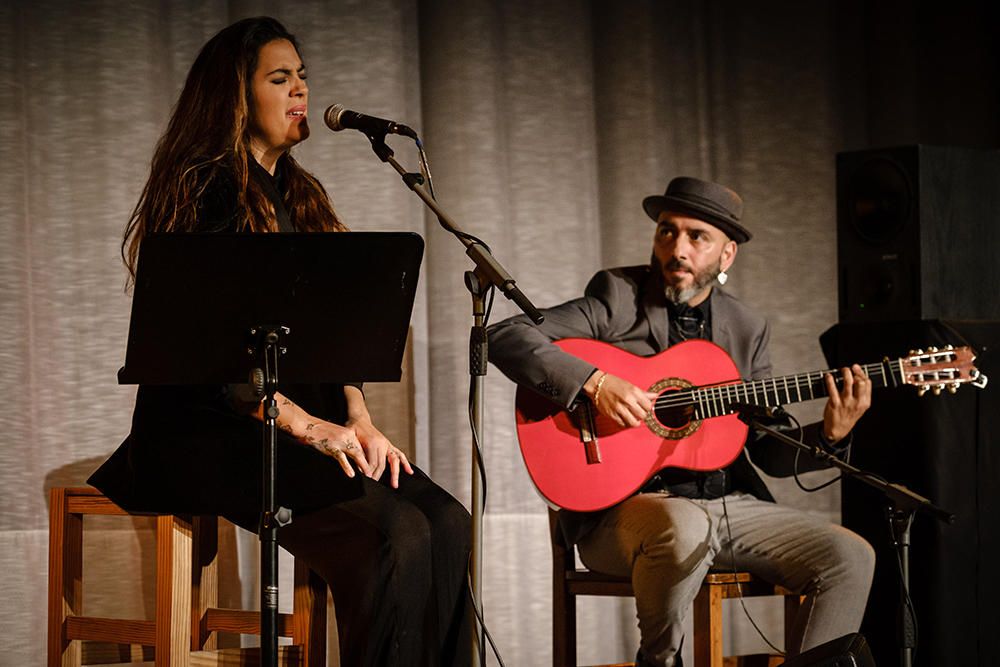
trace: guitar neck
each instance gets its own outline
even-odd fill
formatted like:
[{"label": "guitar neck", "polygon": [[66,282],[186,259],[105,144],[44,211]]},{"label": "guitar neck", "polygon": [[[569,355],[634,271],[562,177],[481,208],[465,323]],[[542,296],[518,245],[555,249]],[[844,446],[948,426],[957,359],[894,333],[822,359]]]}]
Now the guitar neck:
[{"label": "guitar neck", "polygon": [[[807,373],[784,376],[740,383],[695,387],[683,393],[693,406],[695,418],[702,419],[731,414],[736,411],[731,408],[732,403],[739,403],[773,407],[823,398],[829,395],[825,378],[827,374],[833,374],[837,388],[842,385],[843,379],[839,370],[822,370]],[[902,359],[862,365],[863,369],[876,387],[895,387],[903,383]]]}]

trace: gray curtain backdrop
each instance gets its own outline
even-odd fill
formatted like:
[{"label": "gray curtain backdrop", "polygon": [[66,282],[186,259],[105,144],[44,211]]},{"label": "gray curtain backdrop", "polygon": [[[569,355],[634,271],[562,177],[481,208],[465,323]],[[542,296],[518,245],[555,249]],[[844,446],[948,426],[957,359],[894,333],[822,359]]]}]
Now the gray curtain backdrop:
[{"label": "gray curtain backdrop", "polygon": [[[816,336],[836,320],[834,153],[881,142],[944,141],[997,144],[996,60],[980,61],[985,24],[966,24],[944,60],[920,39],[929,21],[907,3],[769,1],[749,3],[426,0],[75,2],[17,0],[0,5],[0,65],[8,83],[0,88],[0,331],[0,391],[4,397],[0,454],[0,564],[8,591],[0,611],[0,665],[42,665],[45,651],[48,487],[81,483],[128,432],[134,388],[115,384],[123,360],[130,305],[118,250],[122,229],[139,195],[154,147],[197,50],[216,31],[238,18],[265,13],[278,17],[301,39],[310,77],[313,136],[295,154],[328,187],[342,216],[354,230],[416,230],[428,244],[412,327],[412,388],[370,387],[375,418],[437,481],[468,505],[471,465],[467,410],[467,339],[472,313],[462,274],[471,267],[459,243],[438,227],[359,133],[332,134],[322,125],[321,111],[332,103],[405,122],[421,131],[430,157],[440,202],[465,229],[484,238],[537,306],[552,305],[580,294],[589,276],[603,266],[647,262],[653,229],[639,203],[680,173],[720,180],[744,194],[753,241],[740,249],[729,288],[772,319],[776,373],[824,368]],[[512,413],[513,387],[493,368],[487,380],[485,454],[489,483],[486,529],[484,602],[488,622],[509,666],[550,663],[550,570],[545,507],[532,488],[517,452]],[[88,523],[86,612],[113,615],[152,613],[152,545],[147,521]],[[638,645],[632,602],[594,599],[580,605],[580,660],[586,664],[630,659]],[[223,541],[227,562],[223,598],[255,604],[256,544],[252,536],[230,531]],[[838,520],[838,490],[807,496],[786,483],[774,484],[779,500]],[[977,86],[951,89],[966,100],[954,107],[924,91],[928,61],[948,80],[955,71]],[[742,650],[764,647],[740,614],[734,613],[726,644]],[[747,604],[776,642],[782,639],[777,606]],[[407,140],[391,139],[400,160],[415,170],[415,153]],[[494,321],[515,312],[502,298],[493,309]],[[879,30],[887,25],[903,35],[887,47]],[[803,419],[817,418],[819,405],[797,410]]]}]

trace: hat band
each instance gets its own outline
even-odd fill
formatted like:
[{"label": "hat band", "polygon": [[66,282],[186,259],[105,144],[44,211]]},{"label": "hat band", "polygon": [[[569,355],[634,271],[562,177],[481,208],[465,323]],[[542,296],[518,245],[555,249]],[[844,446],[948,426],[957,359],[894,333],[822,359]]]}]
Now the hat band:
[{"label": "hat band", "polygon": [[706,208],[725,218],[727,218],[735,222],[739,221],[740,218],[727,209],[719,205],[713,200],[691,193],[685,193],[683,197],[667,193],[666,198],[682,203],[686,200],[690,199],[692,204]]}]

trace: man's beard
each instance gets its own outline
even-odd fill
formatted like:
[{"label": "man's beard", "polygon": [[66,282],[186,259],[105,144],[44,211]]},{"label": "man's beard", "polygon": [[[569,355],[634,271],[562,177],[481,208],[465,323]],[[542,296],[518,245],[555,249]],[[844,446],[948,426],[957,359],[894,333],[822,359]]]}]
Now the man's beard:
[{"label": "man's beard", "polygon": [[[665,267],[661,264],[658,258],[654,255],[653,260],[664,280],[664,293],[667,299],[676,305],[685,304],[691,299],[700,293],[715,280],[721,272],[721,258],[713,265],[700,272],[694,272],[692,267],[674,258],[669,259]],[[690,287],[683,288],[669,284],[664,271],[686,270],[692,273],[693,281]]]}]

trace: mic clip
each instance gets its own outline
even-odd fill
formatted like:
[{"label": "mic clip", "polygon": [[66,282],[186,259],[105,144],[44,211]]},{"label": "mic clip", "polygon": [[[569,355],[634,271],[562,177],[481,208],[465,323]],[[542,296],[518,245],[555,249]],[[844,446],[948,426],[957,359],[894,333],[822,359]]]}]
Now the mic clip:
[{"label": "mic clip", "polygon": [[739,419],[749,425],[754,419],[773,419],[782,417],[785,413],[784,409],[780,406],[768,406],[739,402],[734,402],[729,404],[729,410],[737,414]]}]

